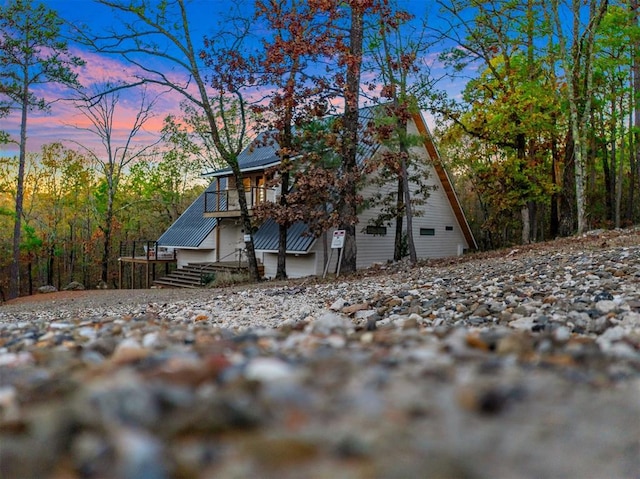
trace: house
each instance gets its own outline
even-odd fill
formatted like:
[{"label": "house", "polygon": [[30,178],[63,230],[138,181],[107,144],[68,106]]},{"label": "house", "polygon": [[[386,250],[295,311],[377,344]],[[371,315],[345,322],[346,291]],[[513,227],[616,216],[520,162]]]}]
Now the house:
[{"label": "house", "polygon": [[[240,220],[240,211],[236,189],[229,168],[207,174],[212,180],[210,186],[158,240],[158,245],[175,248],[179,267],[196,262],[223,262],[243,260],[245,236]],[[423,167],[433,189],[420,214],[413,217],[414,241],[418,258],[433,258],[460,255],[466,250],[478,248],[449,178],[441,163],[439,156],[422,115],[416,113],[408,127],[411,133],[421,135],[425,143],[412,152],[430,160],[423,162]],[[287,275],[291,278],[323,274],[326,262],[330,258],[329,272],[336,268],[338,254],[332,254],[331,246],[332,230],[319,238],[309,235],[306,224],[299,222],[289,227],[287,239]],[[265,187],[265,170],[279,163],[278,146],[261,134],[238,158],[243,174],[247,203],[250,211],[262,201],[276,201],[280,188]],[[378,210],[371,208],[360,212],[356,236],[358,269],[393,260],[395,225],[370,227],[370,221],[378,215]],[[276,275],[278,243],[278,225],[272,220],[266,220],[252,235],[257,258],[264,267],[265,277],[272,278]],[[376,143],[366,142],[359,149],[359,162],[381,153],[384,147]],[[360,113],[363,125],[373,118],[373,108],[363,108]],[[380,186],[366,185],[361,193],[366,198],[381,190]],[[381,188],[391,194],[397,187],[397,179],[392,179]]]}]

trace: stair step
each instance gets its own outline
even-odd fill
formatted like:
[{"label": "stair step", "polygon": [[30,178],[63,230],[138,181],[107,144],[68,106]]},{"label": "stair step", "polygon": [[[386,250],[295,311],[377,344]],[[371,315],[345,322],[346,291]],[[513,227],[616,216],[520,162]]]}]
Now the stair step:
[{"label": "stair step", "polygon": [[196,286],[189,284],[177,283],[170,280],[159,279],[154,281],[154,284],[157,285],[164,287],[184,288],[189,289],[196,289],[200,287],[200,285]]},{"label": "stair step", "polygon": [[[155,285],[180,288],[199,288],[203,287],[202,278],[208,275],[214,275],[221,272],[236,272],[247,271],[247,266],[235,266],[231,264],[201,263],[189,263],[166,276],[154,281]],[[259,270],[261,277],[264,273],[264,266],[259,264]]]},{"label": "stair step", "polygon": [[196,286],[200,286],[201,284],[200,280],[194,281],[196,280],[182,278],[178,277],[164,277],[155,281],[170,281],[176,283],[192,285]]}]

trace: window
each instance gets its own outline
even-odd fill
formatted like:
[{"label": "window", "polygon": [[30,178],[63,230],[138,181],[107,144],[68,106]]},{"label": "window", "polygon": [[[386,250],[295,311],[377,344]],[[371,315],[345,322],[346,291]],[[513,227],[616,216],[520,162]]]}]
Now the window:
[{"label": "window", "polygon": [[368,225],[366,228],[366,234],[376,235],[385,236],[387,232],[387,228],[382,226]]},{"label": "window", "polygon": [[261,203],[265,201],[266,200],[266,196],[265,179],[263,176],[258,176],[256,179],[256,203]]},{"label": "window", "polygon": [[446,226],[445,229],[447,231],[453,231],[453,226]]},{"label": "window", "polygon": [[423,236],[435,236],[435,229],[433,228],[420,228],[420,235]]}]

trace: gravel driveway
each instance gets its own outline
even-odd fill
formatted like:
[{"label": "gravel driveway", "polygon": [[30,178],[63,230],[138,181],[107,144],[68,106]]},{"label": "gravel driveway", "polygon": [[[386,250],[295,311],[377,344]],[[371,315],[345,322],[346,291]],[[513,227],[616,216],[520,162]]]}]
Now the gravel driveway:
[{"label": "gravel driveway", "polygon": [[640,230],[594,232],[579,238],[431,262],[415,267],[390,265],[331,281],[304,280],[216,290],[147,290],[67,292],[24,298],[0,306],[0,479],[339,478],[579,478],[583,479],[640,478]]}]

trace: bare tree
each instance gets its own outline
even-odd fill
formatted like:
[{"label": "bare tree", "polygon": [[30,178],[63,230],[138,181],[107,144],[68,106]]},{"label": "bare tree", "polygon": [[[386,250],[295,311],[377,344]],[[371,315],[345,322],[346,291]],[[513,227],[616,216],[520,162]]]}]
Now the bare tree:
[{"label": "bare tree", "polygon": [[[129,64],[138,68],[137,83],[156,84],[166,87],[179,94],[204,113],[213,143],[232,172],[238,194],[242,222],[245,233],[251,235],[252,227],[238,157],[246,145],[247,119],[243,90],[246,79],[234,68],[241,46],[251,27],[250,22],[234,26],[234,33],[227,35],[219,34],[212,38],[202,38],[202,47],[197,47],[192,31],[185,0],[168,0],[161,2],[153,0],[97,0],[100,4],[110,7],[118,17],[118,26],[103,36],[93,34],[85,29],[79,29],[78,34],[83,42],[98,52],[117,56]],[[250,275],[255,280],[260,279],[252,238],[245,243]],[[238,135],[226,136],[225,126],[234,124]],[[235,106],[230,110],[225,107],[231,104]]]},{"label": "bare tree", "polygon": [[117,135],[114,124],[121,95],[108,84],[104,90],[111,90],[111,93],[100,95],[97,100],[86,98],[81,102],[77,102],[77,107],[84,117],[91,123],[90,127],[83,128],[99,138],[104,150],[99,154],[83,146],[86,151],[104,177],[103,202],[98,210],[101,221],[99,227],[103,234],[104,240],[101,263],[101,280],[107,284],[109,277],[109,261],[111,254],[111,244],[115,215],[115,204],[124,170],[142,156],[161,140],[156,141],[143,147],[139,147],[133,142],[141,132],[144,126],[153,115],[153,110],[158,98],[149,99],[144,89],[142,93],[139,108],[129,131],[122,138]]}]

